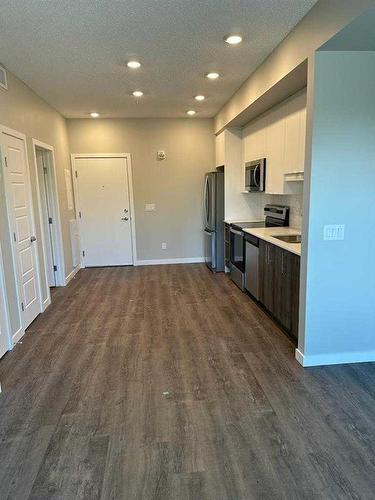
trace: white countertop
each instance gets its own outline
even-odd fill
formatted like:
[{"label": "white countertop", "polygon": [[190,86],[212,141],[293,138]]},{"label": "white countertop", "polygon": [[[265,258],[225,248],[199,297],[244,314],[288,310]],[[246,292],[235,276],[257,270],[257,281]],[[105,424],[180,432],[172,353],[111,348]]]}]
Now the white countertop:
[{"label": "white countertop", "polygon": [[254,236],[258,238],[266,241],[277,246],[293,253],[300,256],[301,254],[301,243],[288,243],[277,239],[272,236],[279,235],[288,235],[301,234],[300,230],[289,227],[272,227],[262,228],[256,227],[258,228],[244,228],[243,231]]}]

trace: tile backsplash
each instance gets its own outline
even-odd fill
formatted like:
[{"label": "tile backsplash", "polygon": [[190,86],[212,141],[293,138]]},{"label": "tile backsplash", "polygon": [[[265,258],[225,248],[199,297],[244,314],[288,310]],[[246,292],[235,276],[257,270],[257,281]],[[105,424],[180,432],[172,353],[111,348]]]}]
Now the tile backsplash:
[{"label": "tile backsplash", "polygon": [[272,195],[264,194],[264,204],[270,204],[270,203],[289,206],[290,208],[290,219],[289,226],[300,230],[302,226],[302,216],[303,198],[303,194],[302,194],[284,195]]}]

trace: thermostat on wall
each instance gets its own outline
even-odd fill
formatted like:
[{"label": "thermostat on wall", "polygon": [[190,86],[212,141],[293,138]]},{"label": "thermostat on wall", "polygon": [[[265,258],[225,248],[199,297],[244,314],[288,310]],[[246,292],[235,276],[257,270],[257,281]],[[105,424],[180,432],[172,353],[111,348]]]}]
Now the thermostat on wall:
[{"label": "thermostat on wall", "polygon": [[161,161],[166,159],[166,155],[165,151],[161,150],[159,151],[157,151],[157,160]]}]

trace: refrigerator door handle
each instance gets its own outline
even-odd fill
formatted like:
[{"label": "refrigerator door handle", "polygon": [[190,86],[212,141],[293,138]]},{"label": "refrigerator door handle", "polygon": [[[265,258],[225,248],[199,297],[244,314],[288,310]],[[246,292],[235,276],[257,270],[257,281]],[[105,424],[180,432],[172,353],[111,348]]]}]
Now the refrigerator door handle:
[{"label": "refrigerator door handle", "polygon": [[206,175],[205,179],[204,196],[203,209],[204,207],[204,217],[205,227],[209,226],[208,225],[208,178]]}]

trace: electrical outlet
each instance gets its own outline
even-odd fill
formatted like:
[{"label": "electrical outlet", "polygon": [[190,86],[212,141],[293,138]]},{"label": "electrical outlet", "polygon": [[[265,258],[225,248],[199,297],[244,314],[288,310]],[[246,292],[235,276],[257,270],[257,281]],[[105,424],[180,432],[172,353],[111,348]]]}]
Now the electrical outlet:
[{"label": "electrical outlet", "polygon": [[326,225],[325,224],[324,229],[323,239],[328,241],[339,240],[344,240],[345,234],[345,225]]},{"label": "electrical outlet", "polygon": [[145,207],[145,211],[148,212],[155,211],[156,209],[156,205],[153,203],[149,203],[151,204],[146,204]]},{"label": "electrical outlet", "polygon": [[161,244],[161,248],[164,250],[168,249],[167,248],[167,244],[168,243],[164,242]]}]

